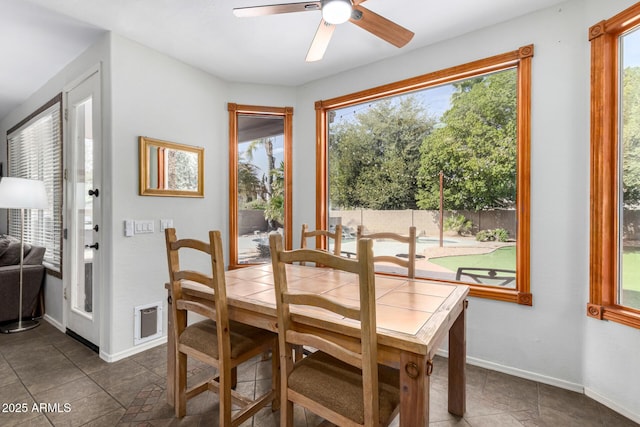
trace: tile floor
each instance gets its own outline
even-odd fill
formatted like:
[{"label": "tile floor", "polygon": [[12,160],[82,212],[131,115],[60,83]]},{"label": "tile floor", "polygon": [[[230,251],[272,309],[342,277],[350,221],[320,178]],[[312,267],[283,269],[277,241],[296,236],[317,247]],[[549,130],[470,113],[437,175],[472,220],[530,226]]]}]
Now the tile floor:
[{"label": "tile floor", "polygon": [[[187,416],[180,420],[174,418],[172,409],[165,402],[166,346],[161,346],[111,364],[102,361],[95,353],[43,321],[41,327],[18,334],[0,335],[0,426],[182,426],[217,426],[217,399],[213,393],[205,393],[190,401]],[[468,365],[467,388],[467,411],[464,418],[453,417],[446,411],[446,360],[438,357],[432,378],[431,393],[431,426],[472,426],[476,427],[525,426],[581,427],[596,426],[638,426],[596,402],[580,394]],[[238,390],[248,394],[269,386],[270,362],[257,359],[238,372]],[[242,426],[269,427],[278,425],[279,415],[266,408]],[[316,426],[321,420],[300,408],[296,408],[296,427]],[[194,363],[189,369],[190,378],[195,379],[210,374],[209,368]]]}]

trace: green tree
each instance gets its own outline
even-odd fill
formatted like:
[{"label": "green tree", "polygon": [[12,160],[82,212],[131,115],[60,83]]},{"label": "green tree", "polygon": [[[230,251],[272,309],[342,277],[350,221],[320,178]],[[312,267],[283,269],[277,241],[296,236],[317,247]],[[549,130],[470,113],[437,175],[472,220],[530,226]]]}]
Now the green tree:
[{"label": "green tree", "polygon": [[238,166],[238,195],[241,207],[245,204],[255,200],[265,191],[262,182],[259,177],[258,168],[254,164],[243,161],[239,161]]},{"label": "green tree", "polygon": [[281,162],[279,168],[270,170],[270,174],[272,178],[272,191],[271,196],[267,202],[267,205],[265,211],[265,217],[270,223],[273,229],[278,227],[276,226],[284,224],[284,188],[285,184],[284,175],[284,162]]},{"label": "green tree", "polygon": [[284,163],[282,162],[279,168],[276,169],[273,142],[272,138],[260,138],[251,142],[246,150],[246,154],[248,161],[252,161],[254,151],[260,147],[264,148],[268,164],[268,172],[262,178],[262,185],[263,193],[260,197],[266,202],[265,217],[268,220],[270,229],[275,229],[284,222]]},{"label": "green tree", "polygon": [[377,102],[365,111],[356,114],[354,120],[345,120],[330,127],[329,144],[329,160],[330,200],[332,206],[346,208],[394,209],[416,209],[415,193],[417,189],[415,173],[419,165],[419,149],[421,142],[433,127],[434,120],[428,116],[424,108],[414,96],[406,96],[394,100],[388,99]]},{"label": "green tree", "polygon": [[640,67],[628,67],[624,69],[623,82],[622,111],[622,122],[623,189],[623,201],[625,206],[637,206],[640,202]]},{"label": "green tree", "polygon": [[423,209],[436,209],[439,205],[439,171],[444,173],[444,205],[446,209],[462,209],[475,210],[511,206],[515,203],[516,191],[517,130],[516,115],[516,70],[512,69],[454,83],[456,90],[452,96],[450,109],[443,114],[441,124],[423,140],[418,178],[420,188],[417,194],[417,205]]}]

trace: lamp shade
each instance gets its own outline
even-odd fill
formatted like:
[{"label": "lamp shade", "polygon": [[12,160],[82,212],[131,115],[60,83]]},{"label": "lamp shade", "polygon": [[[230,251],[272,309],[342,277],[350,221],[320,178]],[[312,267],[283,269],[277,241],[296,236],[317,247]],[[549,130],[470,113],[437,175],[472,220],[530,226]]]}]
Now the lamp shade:
[{"label": "lamp shade", "polygon": [[3,177],[0,181],[0,208],[11,209],[44,209],[48,207],[48,200],[46,190],[43,181],[12,177]]}]

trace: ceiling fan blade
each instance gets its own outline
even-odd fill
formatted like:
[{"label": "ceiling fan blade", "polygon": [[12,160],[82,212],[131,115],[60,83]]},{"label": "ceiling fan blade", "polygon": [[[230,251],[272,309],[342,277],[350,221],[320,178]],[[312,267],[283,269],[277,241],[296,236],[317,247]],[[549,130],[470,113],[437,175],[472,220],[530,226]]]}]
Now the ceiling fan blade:
[{"label": "ceiling fan blade", "polygon": [[238,17],[252,17],[286,13],[310,11],[321,10],[321,1],[312,1],[310,2],[304,2],[284,4],[275,4],[271,5],[235,8],[233,10],[234,15]]},{"label": "ceiling fan blade", "polygon": [[322,59],[330,41],[333,33],[335,29],[335,25],[328,23],[322,19],[313,40],[306,57],[306,62],[313,62]]},{"label": "ceiling fan blade", "polygon": [[353,7],[354,10],[350,22],[358,26],[397,47],[402,47],[410,41],[415,34],[411,31],[361,6],[357,5]]}]

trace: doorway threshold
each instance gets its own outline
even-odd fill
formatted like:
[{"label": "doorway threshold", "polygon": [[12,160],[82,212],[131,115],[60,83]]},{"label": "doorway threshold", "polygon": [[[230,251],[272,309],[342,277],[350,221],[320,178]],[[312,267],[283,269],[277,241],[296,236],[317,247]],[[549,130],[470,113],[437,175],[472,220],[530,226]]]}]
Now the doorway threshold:
[{"label": "doorway threshold", "polygon": [[92,343],[75,332],[67,328],[66,329],[65,333],[69,336],[87,347],[96,353],[99,354],[99,346],[96,345]]}]

